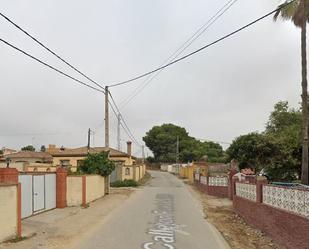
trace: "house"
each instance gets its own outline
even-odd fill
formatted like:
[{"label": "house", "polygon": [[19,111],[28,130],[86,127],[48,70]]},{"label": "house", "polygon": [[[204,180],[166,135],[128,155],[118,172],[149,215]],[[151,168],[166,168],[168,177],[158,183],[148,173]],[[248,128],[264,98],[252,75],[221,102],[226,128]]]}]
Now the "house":
[{"label": "house", "polygon": [[203,160],[199,162],[193,162],[187,165],[180,168],[179,175],[182,178],[187,178],[192,184],[194,181],[195,174],[197,174],[201,176],[215,176],[219,177],[222,176],[226,176],[228,172],[230,169],[230,164],[216,163],[211,163],[204,160]]},{"label": "house", "polygon": [[5,147],[4,146],[1,150],[3,154],[2,153],[3,156],[8,155],[14,153],[18,152],[16,151],[18,150],[10,149]]},{"label": "house", "polygon": [[44,152],[24,151],[20,151],[15,153],[4,155],[4,158],[8,158],[10,159],[10,163],[17,163],[21,162],[34,163],[51,163],[53,160],[52,156],[48,153]]},{"label": "house", "polygon": [[20,152],[10,153],[12,154],[7,154],[3,156],[3,160],[0,163],[0,168],[3,168],[7,166],[7,160],[9,160],[9,167],[14,168],[15,168],[19,171],[25,172],[28,171],[39,171],[37,172],[55,171],[56,169],[52,163],[53,159],[51,155],[45,152],[22,151],[21,151]]},{"label": "house", "polygon": [[104,147],[92,147],[88,148],[87,146],[76,148],[67,148],[61,147],[59,148],[54,145],[49,145],[46,151],[48,153],[53,157],[53,165],[65,167],[69,169],[73,172],[75,172],[85,159],[88,153],[92,153],[109,152],[109,159],[115,162],[116,168],[111,175],[111,182],[118,180],[130,179],[139,180],[144,176],[145,172],[145,166],[142,164],[137,164],[137,158],[131,155],[132,147],[131,149],[132,143],[127,141],[127,153],[112,148]]},{"label": "house", "polygon": [[98,153],[103,152],[109,152],[109,159],[117,163],[121,163],[125,165],[133,165],[136,158],[128,154],[111,148],[103,147],[89,147],[89,151],[87,146],[76,148],[63,148],[65,147],[58,148],[54,145],[49,145],[46,151],[48,153],[52,156],[53,160],[53,166],[62,166],[70,168],[72,171],[76,171],[77,167],[83,162],[88,154]]}]

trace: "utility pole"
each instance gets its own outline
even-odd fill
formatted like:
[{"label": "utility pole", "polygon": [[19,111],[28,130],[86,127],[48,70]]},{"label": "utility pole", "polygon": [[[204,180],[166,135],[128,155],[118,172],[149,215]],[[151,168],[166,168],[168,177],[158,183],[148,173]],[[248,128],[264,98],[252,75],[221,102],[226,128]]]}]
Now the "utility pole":
[{"label": "utility pole", "polygon": [[145,154],[144,149],[144,145],[142,145],[142,161],[144,165],[145,159]]},{"label": "utility pole", "polygon": [[121,148],[121,137],[120,133],[121,119],[121,114],[119,113],[117,117],[118,122],[117,127],[117,148],[120,152]]},{"label": "utility pole", "polygon": [[105,86],[105,147],[109,148],[109,112],[108,99],[109,89],[108,91],[108,86]]},{"label": "utility pole", "polygon": [[90,150],[90,139],[91,131],[89,127],[88,132],[88,137],[87,150],[88,154]]},{"label": "utility pole", "polygon": [[179,155],[179,136],[177,136],[176,147],[176,165],[178,163]]},{"label": "utility pole", "polygon": [[179,166],[178,161],[179,163],[179,136],[177,136],[176,149],[176,168],[177,168],[176,173],[178,176],[179,172]]}]

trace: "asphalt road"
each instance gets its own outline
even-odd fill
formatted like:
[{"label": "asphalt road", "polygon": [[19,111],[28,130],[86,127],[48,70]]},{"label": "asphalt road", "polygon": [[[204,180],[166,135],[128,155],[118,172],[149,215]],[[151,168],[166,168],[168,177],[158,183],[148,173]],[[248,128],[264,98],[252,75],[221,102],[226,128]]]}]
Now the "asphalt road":
[{"label": "asphalt road", "polygon": [[185,185],[178,179],[169,173],[152,171],[151,174],[153,178],[148,185],[139,190],[131,197],[109,215],[101,226],[93,233],[88,235],[75,249],[133,249],[141,248],[150,249],[167,248],[172,249],[176,248],[181,249],[230,249],[226,242],[216,229],[203,218],[202,208],[198,200],[194,198]]}]

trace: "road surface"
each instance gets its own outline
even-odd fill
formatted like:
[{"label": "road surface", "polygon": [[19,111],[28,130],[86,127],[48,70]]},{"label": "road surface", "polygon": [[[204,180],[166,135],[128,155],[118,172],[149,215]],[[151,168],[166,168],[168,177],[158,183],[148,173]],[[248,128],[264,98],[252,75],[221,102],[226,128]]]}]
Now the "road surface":
[{"label": "road surface", "polygon": [[82,242],[74,248],[79,249],[133,249],[137,248],[154,249],[164,248],[173,249],[230,249],[226,242],[216,229],[203,218],[202,208],[198,200],[195,199],[183,182],[171,174],[164,172],[151,171],[152,178],[147,186],[140,189],[128,200],[124,202],[122,206],[113,211],[106,219],[102,225],[93,233],[83,238]]}]

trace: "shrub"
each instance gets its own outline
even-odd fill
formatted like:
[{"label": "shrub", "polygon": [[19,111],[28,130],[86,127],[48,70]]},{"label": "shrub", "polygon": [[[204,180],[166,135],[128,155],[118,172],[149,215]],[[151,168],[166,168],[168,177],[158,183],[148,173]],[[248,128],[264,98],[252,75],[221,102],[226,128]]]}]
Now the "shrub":
[{"label": "shrub", "polygon": [[124,181],[116,181],[112,183],[111,182],[111,187],[135,187],[139,186],[138,182],[137,182],[134,180],[129,180],[125,179]]},{"label": "shrub", "polygon": [[100,152],[102,153],[89,154],[83,162],[78,169],[81,173],[88,174],[98,174],[105,177],[106,176],[110,175],[115,168],[115,166],[114,162],[110,161],[108,158],[108,153],[106,152]]}]

